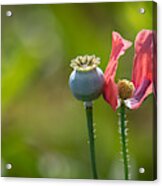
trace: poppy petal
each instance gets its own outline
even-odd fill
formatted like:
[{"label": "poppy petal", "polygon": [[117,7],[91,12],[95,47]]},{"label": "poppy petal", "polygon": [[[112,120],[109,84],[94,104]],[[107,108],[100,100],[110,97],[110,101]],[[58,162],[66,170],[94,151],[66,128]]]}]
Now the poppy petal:
[{"label": "poppy petal", "polygon": [[152,84],[150,80],[145,78],[139,87],[136,89],[132,98],[126,100],[125,103],[126,104],[128,108],[133,109],[138,109],[141,105],[144,100],[152,91]]},{"label": "poppy petal", "polygon": [[141,30],[143,31],[139,32],[136,38],[135,43],[135,52],[133,68],[132,77],[132,81],[134,84],[136,89],[140,86],[144,79],[145,78],[149,79],[152,83],[153,79],[153,59],[154,55],[153,50],[154,36],[153,31],[149,30]]},{"label": "poppy petal", "polygon": [[154,30],[154,36],[153,34],[154,38],[153,49],[153,55],[154,53],[153,58],[153,90],[156,100],[157,98],[157,34]]},{"label": "poppy petal", "polygon": [[123,39],[121,35],[119,33],[115,32],[113,32],[112,35],[112,49],[109,62],[105,71],[105,77],[110,77],[110,76],[114,78],[115,77],[117,68],[118,62],[119,57],[125,53],[125,51],[133,44],[130,41]]},{"label": "poppy petal", "polygon": [[126,49],[128,49],[132,44],[131,42],[124,39],[122,37],[119,33],[115,32],[113,32],[112,35],[112,49],[109,62],[104,74],[105,78],[105,85],[103,95],[104,95],[104,99],[111,105],[114,110],[115,111],[117,107],[118,103],[118,93],[117,86],[114,79],[115,77],[118,64],[118,61],[119,57],[125,53]]},{"label": "poppy petal", "polygon": [[104,99],[110,104],[114,111],[117,109],[118,101],[118,91],[117,86],[113,79],[112,80],[111,76],[105,84],[103,94]]}]

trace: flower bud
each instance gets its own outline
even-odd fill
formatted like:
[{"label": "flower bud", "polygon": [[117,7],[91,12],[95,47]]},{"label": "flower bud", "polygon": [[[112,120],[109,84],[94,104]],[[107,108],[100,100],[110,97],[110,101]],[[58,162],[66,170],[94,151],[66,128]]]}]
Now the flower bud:
[{"label": "flower bud", "polygon": [[134,91],[134,87],[133,83],[125,79],[121,80],[119,80],[118,85],[118,89],[119,97],[123,100],[127,99],[132,97]]}]

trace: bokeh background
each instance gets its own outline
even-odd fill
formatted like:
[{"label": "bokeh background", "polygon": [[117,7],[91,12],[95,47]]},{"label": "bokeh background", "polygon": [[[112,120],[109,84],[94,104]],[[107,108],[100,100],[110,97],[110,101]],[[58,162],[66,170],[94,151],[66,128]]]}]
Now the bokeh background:
[{"label": "bokeh background", "polygon": [[[125,38],[134,42],[137,33],[142,29],[152,29],[153,22],[152,18],[153,8],[153,2],[128,2],[126,3],[63,4],[47,5],[26,5],[2,6],[2,114],[2,176],[23,177],[71,178],[87,179],[91,177],[91,171],[89,155],[88,138],[85,113],[83,103],[76,100],[71,93],[68,84],[68,79],[72,70],[69,66],[71,59],[79,55],[90,54],[94,54],[102,59],[100,67],[104,70],[107,64],[111,50],[111,39],[112,31],[117,31]],[[154,176],[153,138],[154,121],[153,95],[150,95],[138,110],[133,111],[127,110],[129,133],[129,149],[132,179],[147,180],[152,180]],[[97,165],[100,179],[123,179],[123,168],[121,160],[118,127],[118,116],[103,99],[102,96],[94,102],[94,118],[96,125],[96,147]],[[134,49],[132,46],[120,60],[119,67],[117,72],[116,81],[122,78],[131,79]],[[7,171],[6,167],[7,162],[12,164],[12,169]],[[145,173],[140,175],[139,171],[140,166],[145,168]],[[12,17],[5,16],[8,10],[12,11]],[[138,12],[142,6],[145,10],[144,15]]]}]

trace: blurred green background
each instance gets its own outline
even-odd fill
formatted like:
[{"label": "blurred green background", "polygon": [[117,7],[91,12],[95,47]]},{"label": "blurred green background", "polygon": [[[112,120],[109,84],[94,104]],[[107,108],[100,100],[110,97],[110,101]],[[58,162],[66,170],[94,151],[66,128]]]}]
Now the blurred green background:
[{"label": "blurred green background", "polygon": [[[91,178],[91,171],[89,155],[88,138],[84,108],[83,103],[76,100],[71,93],[68,84],[68,79],[72,70],[69,66],[71,59],[79,55],[90,54],[94,54],[102,59],[100,67],[105,71],[111,50],[111,39],[112,31],[117,31],[125,38],[134,42],[137,33],[142,29],[152,29],[152,2],[128,2],[126,3],[105,3],[83,4],[29,5],[2,6],[2,118],[2,176],[23,177],[73,178]],[[153,97],[151,94],[138,110],[134,111],[127,110],[129,131],[129,149],[132,179],[149,180],[153,179],[154,164],[153,159]],[[103,99],[102,96],[94,102],[94,118],[96,125],[96,147],[97,165],[100,179],[123,179],[123,168],[121,160],[118,127],[118,116]],[[123,78],[131,79],[134,49],[132,46],[120,60],[116,80]],[[5,166],[8,162],[12,164],[12,170],[6,170]],[[144,174],[140,174],[138,170],[142,166],[146,170]],[[6,14],[7,9],[12,11],[12,16],[7,18]],[[145,8],[145,14],[138,13],[141,7]]]}]

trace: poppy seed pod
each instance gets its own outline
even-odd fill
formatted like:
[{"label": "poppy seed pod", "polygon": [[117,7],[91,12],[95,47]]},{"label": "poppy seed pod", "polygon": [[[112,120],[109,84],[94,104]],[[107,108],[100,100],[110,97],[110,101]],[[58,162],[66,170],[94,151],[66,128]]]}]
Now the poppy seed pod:
[{"label": "poppy seed pod", "polygon": [[97,67],[101,60],[93,55],[91,56],[85,55],[87,56],[79,56],[71,61],[71,67],[74,69],[70,76],[69,80],[69,84],[72,92],[75,97],[79,100],[86,101],[91,101],[96,99],[102,94],[104,83],[104,76],[102,70],[98,67]]}]

